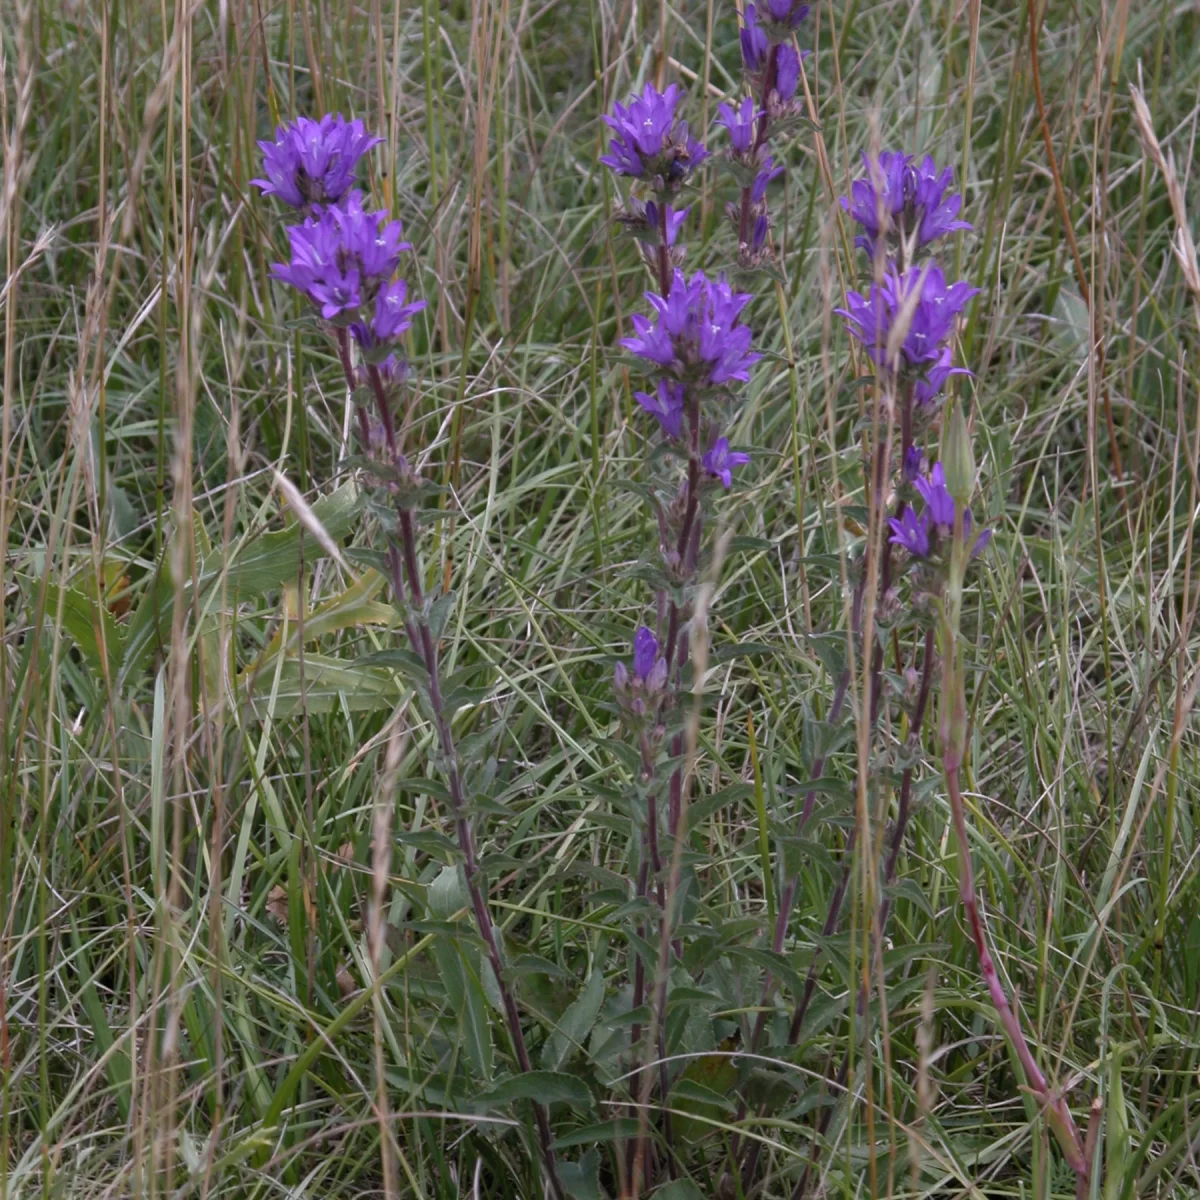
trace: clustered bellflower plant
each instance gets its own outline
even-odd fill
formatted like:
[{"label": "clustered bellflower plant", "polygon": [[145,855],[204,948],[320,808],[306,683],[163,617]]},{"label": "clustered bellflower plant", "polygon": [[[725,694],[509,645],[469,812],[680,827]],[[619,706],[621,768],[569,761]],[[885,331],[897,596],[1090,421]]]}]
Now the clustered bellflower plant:
[{"label": "clustered bellflower plant", "polygon": [[[469,905],[496,986],[519,1072],[533,1070],[500,933],[492,920],[478,858],[469,774],[451,725],[453,704],[445,696],[437,642],[454,598],[426,591],[419,558],[417,528],[425,486],[401,448],[394,412],[407,378],[403,339],[426,301],[410,299],[406,282],[398,274],[403,254],[413,247],[404,240],[401,222],[368,207],[365,195],[353,186],[358,162],[383,139],[368,135],[360,121],[347,121],[339,114],[315,121],[303,117],[277,130],[275,142],[262,142],[266,179],[255,181],[265,194],[275,196],[304,216],[286,229],[291,258],[272,267],[275,278],[301,292],[332,334],[357,413],[360,439],[370,475],[380,482],[383,499],[373,506],[388,539],[387,559],[394,604],[401,614],[409,646],[421,666],[413,682],[436,734]],[[548,1188],[556,1200],[563,1198],[547,1107],[535,1098],[532,1106]]]},{"label": "clustered bellflower plant", "polygon": [[[1063,1094],[1041,1073],[993,963],[979,911],[958,774],[966,747],[967,721],[960,616],[967,569],[989,544],[991,530],[979,530],[969,508],[976,486],[976,470],[962,401],[953,404],[943,424],[939,459],[927,468],[924,436],[940,405],[943,390],[954,376],[971,374],[953,361],[953,337],[959,317],[978,290],[965,281],[948,282],[931,249],[945,235],[969,228],[949,169],[939,171],[933,159],[886,151],[866,160],[867,174],[840,203],[861,230],[855,243],[871,257],[875,279],[867,295],[851,291],[840,314],[873,363],[885,413],[899,413],[900,442],[894,466],[887,458],[890,436],[877,438],[869,476],[872,510],[879,515],[888,481],[894,481],[897,511],[890,517],[877,578],[881,597],[878,626],[886,625],[888,611],[904,613],[903,601],[892,586],[892,550],[899,549],[912,562],[913,592],[910,615],[925,632],[920,672],[907,668],[919,681],[910,715],[909,764],[903,769],[895,824],[883,884],[891,884],[908,817],[913,765],[931,687],[935,647],[940,647],[943,679],[940,720],[942,766],[960,855],[959,891],[984,981],[999,1018],[1016,1051],[1028,1087],[1044,1114],[1085,1194],[1091,1167],[1087,1144],[1079,1132]],[[882,640],[872,650],[869,718],[873,726],[881,706]],[[882,932],[890,903],[884,899],[875,928]],[[862,579],[854,607],[861,613]]]},{"label": "clustered bellflower plant", "polygon": [[[749,463],[750,455],[729,442],[740,391],[761,355],[753,349],[753,332],[743,319],[752,296],[735,288],[726,277],[685,270],[680,235],[689,210],[678,201],[695,168],[710,156],[678,114],[681,96],[676,84],[661,92],[649,83],[625,105],[618,103],[606,121],[613,132],[610,150],[600,161],[618,176],[632,180],[630,195],[617,220],[637,238],[656,286],[645,293],[649,311],[632,315],[633,333],[620,341],[650,375],[634,397],[659,437],[653,461],[659,467],[651,497],[658,524],[656,620],[636,631],[632,666],[617,665],[613,691],[625,726],[638,745],[639,768],[637,901],[655,900],[662,948],[657,980],[648,995],[647,966],[640,954],[631,954],[632,1005],[636,1011],[649,1001],[658,1057],[665,1060],[664,1024],[667,974],[678,957],[668,927],[669,899],[661,849],[663,837],[679,837],[684,785],[679,697],[689,663],[694,601],[704,561],[704,538],[712,499],[734,487],[735,473]],[[724,105],[721,118],[750,162],[757,129],[753,106],[739,109],[740,120]],[[638,1194],[647,1142],[642,1136],[629,1149],[627,1187]],[[762,175],[757,204],[764,202],[766,183],[778,173],[761,153],[749,185]],[[661,1100],[665,1102],[671,1079],[665,1063],[658,1072]],[[630,1046],[636,1061],[643,1022],[631,1027]],[[647,1071],[638,1116],[644,1122],[649,1075]],[[643,918],[635,931],[644,941],[651,929]],[[670,1138],[670,1118],[664,1109],[663,1132]]]},{"label": "clustered bellflower plant", "polygon": [[[959,218],[962,197],[949,193],[953,174],[939,171],[930,157],[918,165],[905,153],[886,153],[866,160],[868,177],[855,183],[840,205],[862,228],[855,244],[870,255],[876,279],[867,294],[849,291],[846,308],[837,311],[875,369],[882,415],[899,414],[900,434],[897,445],[886,431],[878,435],[865,473],[874,517],[867,527],[881,533],[881,556],[874,575],[876,590],[869,625],[865,608],[871,549],[859,564],[851,610],[851,633],[868,659],[868,689],[864,715],[872,744],[877,724],[888,719],[883,672],[887,627],[897,630],[908,618],[923,634],[919,672],[910,662],[897,661],[896,675],[920,681],[907,696],[910,734],[898,791],[897,814],[882,880],[884,891],[892,883],[907,824],[919,739],[930,694],[935,651],[935,635],[925,598],[941,589],[941,576],[971,519],[956,512],[940,461],[927,468],[922,438],[936,416],[943,388],[955,376],[970,373],[953,364],[952,341],[960,315],[977,290],[964,282],[949,283],[928,250],[942,236],[970,226]],[[821,934],[835,935],[847,890],[858,826],[851,830],[844,847],[841,883],[835,888]],[[893,550],[900,546],[918,565],[910,610],[906,614],[892,579]],[[782,952],[799,882],[798,869],[786,878],[777,913],[772,950]],[[787,1027],[786,1043],[796,1044],[816,986],[818,963],[814,958]],[[839,722],[850,682],[849,669],[842,666],[826,721],[831,728]],[[759,1047],[774,991],[769,974],[751,1038],[751,1049]],[[749,1141],[742,1158],[741,1183],[747,1189],[754,1181],[759,1152],[758,1142]],[[807,792],[795,829],[798,837],[814,810],[816,789]],[[810,765],[813,780],[821,779],[827,751],[819,750]],[[895,513],[884,522],[883,498],[893,489],[898,497]],[[887,774],[860,763],[876,788]],[[990,535],[985,529],[971,545],[976,555],[984,548]],[[884,929],[889,901],[883,900],[876,929]],[[837,1078],[844,1085],[849,1065],[847,1056]],[[824,1135],[827,1114],[820,1121],[817,1134]],[[859,995],[859,1007],[864,1010],[868,997]]]}]

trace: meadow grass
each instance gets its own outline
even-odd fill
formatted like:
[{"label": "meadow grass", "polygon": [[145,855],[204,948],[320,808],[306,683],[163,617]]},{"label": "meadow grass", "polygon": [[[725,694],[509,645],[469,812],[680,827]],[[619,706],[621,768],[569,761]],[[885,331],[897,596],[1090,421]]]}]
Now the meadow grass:
[{"label": "meadow grass", "polygon": [[[619,744],[611,668],[654,602],[644,567],[656,533],[643,497],[648,431],[631,398],[638,374],[617,346],[647,282],[630,242],[615,237],[599,116],[647,77],[680,81],[698,133],[738,84],[737,22],[733,3],[244,1],[7,0],[3,7],[4,244],[0,667],[0,1196],[541,1196],[528,1098],[548,1099],[573,1195],[615,1193],[616,1157],[639,1092],[602,1042],[628,1028],[629,984],[621,911],[634,854],[627,800],[637,774]],[[905,727],[880,734],[871,837],[859,839],[840,927],[820,933],[855,820],[853,736],[831,753],[816,823],[789,838],[835,686],[832,650],[846,639],[847,556],[862,539],[864,422],[851,345],[833,310],[862,273],[838,206],[865,148],[893,145],[954,165],[974,228],[942,256],[982,290],[961,333],[985,515],[997,532],[964,600],[970,728],[964,779],[986,927],[1044,1071],[1068,1092],[1078,1120],[1103,1100],[1102,1150],[1090,1193],[1105,1200],[1200,1195],[1200,950],[1193,529],[1200,510],[1199,303],[1173,253],[1179,217],[1131,113],[1135,84],[1188,202],[1200,76],[1200,12],[1169,0],[1049,0],[1033,41],[1025,3],[815,3],[805,72],[817,123],[791,135],[777,230],[780,278],[753,281],[761,362],[730,440],[758,448],[718,516],[727,550],[711,594],[686,862],[689,921],[729,947],[669,1016],[686,1086],[671,1093],[682,1167],[652,1154],[663,1197],[743,1194],[730,1164],[738,1138],[759,1141],[757,1195],[910,1196],[1074,1196],[1077,1183],[1019,1078],[986,996],[957,901],[958,864],[932,723],[925,735],[881,963],[864,954]],[[458,736],[494,729],[480,837],[488,879],[541,1077],[523,1092],[454,879],[436,741],[395,658],[401,623],[375,570],[381,538],[358,498],[348,401],[333,345],[268,271],[285,250],[278,210],[248,185],[275,120],[341,109],[388,138],[371,159],[370,191],[406,222],[409,288],[430,302],[414,328],[406,444],[445,491],[421,538],[430,583],[453,586],[441,661],[461,681]],[[756,1009],[781,874],[803,862],[782,990],[788,1008],[814,960],[819,987],[798,1047],[749,1063],[736,1052]],[[731,265],[727,181],[710,165],[699,180],[690,261]],[[303,494],[338,555],[299,522],[276,472]]]}]

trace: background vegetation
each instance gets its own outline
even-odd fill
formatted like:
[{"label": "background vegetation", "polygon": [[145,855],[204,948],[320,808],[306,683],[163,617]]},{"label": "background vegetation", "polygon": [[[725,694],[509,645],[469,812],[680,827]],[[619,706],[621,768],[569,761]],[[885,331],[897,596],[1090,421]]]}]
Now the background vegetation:
[{"label": "background vegetation", "polygon": [[[424,553],[457,597],[444,632],[448,670],[465,670],[461,735],[499,725],[483,837],[494,906],[515,965],[537,1064],[577,1080],[553,1113],[580,1195],[612,1184],[613,1128],[631,1086],[610,1046],[628,1002],[620,920],[631,836],[609,679],[653,596],[637,570],[654,539],[642,498],[648,423],[634,414],[631,371],[614,346],[646,283],[630,244],[613,236],[598,116],[647,76],[681,81],[698,130],[738,84],[735,5],[595,0],[333,3],[328,0],[4,0],[3,372],[0,689],[0,1196],[539,1195],[537,1159],[451,875],[432,739],[393,663],[397,619],[371,569],[372,530],[345,465],[348,410],[333,349],[267,271],[283,250],[279,213],[248,186],[276,117],[342,109],[388,136],[369,183],[415,242],[405,274],[431,305],[416,323],[410,442],[447,494]],[[1075,1186],[1034,1107],[1019,1093],[957,910],[955,850],[935,760],[925,760],[889,924],[885,1021],[854,1015],[865,919],[856,869],[841,931],[820,936],[852,817],[853,745],[835,755],[820,819],[801,846],[787,840],[832,688],[826,649],[845,628],[840,551],[860,536],[861,434],[847,338],[831,311],[857,273],[834,205],[869,145],[901,146],[955,165],[974,227],[948,254],[981,290],[962,335],[986,513],[998,532],[964,606],[972,653],[968,782],[987,927],[1043,1064],[1083,1114],[1093,1095],[1105,1100],[1103,1198],[1191,1196],[1200,1191],[1200,897],[1197,890],[1194,527],[1199,511],[1196,310],[1171,250],[1178,223],[1132,119],[1128,85],[1138,83],[1188,196],[1200,77],[1200,13],[1172,1],[1052,0],[1038,19],[1039,81],[1024,3],[853,1],[814,5],[806,69],[820,126],[793,134],[779,229],[782,281],[758,278],[752,317],[766,350],[736,432],[758,451],[722,510],[734,542],[711,605],[712,646],[688,848],[696,920],[725,948],[701,995],[681,994],[672,1035],[689,1073],[673,1104],[699,1191],[736,1195],[723,1166],[751,1065],[729,1056],[758,1001],[759,945],[787,856],[807,855],[789,953],[798,979],[822,947],[819,998],[761,1121],[763,1195],[790,1196],[817,1143],[810,1195],[1072,1196]],[[724,177],[707,169],[690,259],[717,268],[733,260]],[[338,560],[301,534],[274,484],[277,469],[298,486],[343,548]],[[366,926],[372,894],[383,899],[383,945],[372,955]],[[378,821],[391,822],[391,863],[371,853]],[[878,748],[881,771],[898,753],[898,728]],[[848,1093],[832,1082],[852,1048]]]}]

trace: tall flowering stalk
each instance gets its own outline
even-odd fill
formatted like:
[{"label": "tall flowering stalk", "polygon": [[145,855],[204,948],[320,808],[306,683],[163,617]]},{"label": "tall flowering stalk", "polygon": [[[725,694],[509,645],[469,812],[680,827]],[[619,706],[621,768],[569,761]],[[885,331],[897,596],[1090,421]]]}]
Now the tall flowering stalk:
[{"label": "tall flowering stalk", "polygon": [[[925,457],[922,440],[938,409],[943,390],[950,378],[970,372],[954,366],[950,341],[963,308],[978,291],[965,282],[947,283],[937,262],[917,260],[938,237],[970,225],[958,218],[962,197],[947,192],[953,180],[950,171],[938,172],[931,157],[915,168],[912,156],[884,151],[877,159],[865,158],[868,176],[853,183],[851,196],[840,202],[862,230],[855,243],[870,255],[879,277],[866,295],[850,290],[847,308],[836,310],[846,321],[849,332],[863,344],[876,373],[882,428],[868,465],[867,482],[875,529],[883,526],[883,502],[893,480],[897,498],[893,521],[906,519],[906,498],[921,486]],[[876,576],[882,614],[891,603],[893,545],[896,539],[884,539]],[[798,888],[798,875],[785,881],[772,947],[781,952]],[[929,691],[933,654],[924,652],[915,701],[911,738],[918,738]],[[870,546],[860,568],[851,607],[851,636],[862,636]],[[912,766],[904,770],[895,838],[888,858],[890,883],[907,820]],[[883,645],[877,640],[872,652],[869,724],[875,726],[882,698]],[[813,962],[792,1017],[789,1040],[795,1041],[815,989],[817,962]],[[830,724],[840,720],[850,680],[848,668],[838,679],[829,715]],[[830,935],[836,928],[848,881],[845,877],[833,894],[825,928]],[[799,832],[811,817],[817,792],[809,790],[797,822]],[[752,1040],[756,1045],[764,1025],[771,984],[769,979]],[[820,779],[827,762],[823,753],[812,764],[813,779]],[[899,447],[894,444],[892,428],[898,417]],[[854,850],[853,832],[846,851]]]},{"label": "tall flowering stalk", "polygon": [[[649,998],[659,1060],[665,1058],[664,1026],[670,934],[668,910],[671,903],[663,878],[660,752],[667,749],[665,833],[672,839],[684,836],[681,821],[684,804],[683,734],[667,735],[667,726],[678,709],[684,670],[688,662],[693,599],[702,568],[707,510],[714,496],[733,487],[734,472],[749,462],[749,455],[729,444],[728,431],[737,403],[739,385],[746,384],[759,354],[751,348],[754,335],[741,318],[752,296],[735,290],[726,278],[682,271],[683,247],[678,240],[689,210],[678,206],[678,195],[693,170],[709,155],[675,113],[680,97],[676,84],[660,92],[649,83],[625,105],[617,104],[607,122],[614,132],[609,153],[600,160],[618,175],[633,179],[631,194],[618,219],[636,238],[658,288],[645,293],[649,311],[632,316],[633,333],[620,344],[643,363],[651,376],[634,397],[660,437],[662,451],[654,459],[668,465],[657,477],[652,499],[658,527],[658,589],[654,626],[638,629],[632,670],[618,665],[613,686],[624,723],[639,745],[644,813],[636,895],[657,900],[661,951],[655,985]],[[646,966],[637,954],[632,968],[634,1008],[647,1001]],[[639,1191],[646,1140],[638,1137],[627,1186],[634,1195]],[[664,1102],[670,1082],[665,1062],[657,1074]],[[643,1122],[650,1078],[646,1075],[639,1117]],[[631,1030],[635,1052],[642,1035],[640,1022]],[[664,1110],[664,1133],[671,1144],[670,1118]]]},{"label": "tall flowering stalk", "polygon": [[[957,318],[976,290],[963,282],[947,283],[938,263],[920,260],[929,245],[944,234],[970,227],[960,219],[961,198],[948,192],[952,179],[928,158],[919,164],[897,151],[867,162],[868,174],[841,203],[863,230],[855,242],[873,258],[877,277],[867,296],[852,291],[842,315],[874,365],[889,434],[875,446],[870,481],[872,510],[881,514],[885,484],[894,481],[896,504],[881,551],[880,593],[895,608],[900,600],[892,586],[893,553],[900,553],[911,581],[912,610],[925,629],[922,664],[911,717],[908,761],[901,779],[897,817],[885,870],[885,883],[892,883],[908,817],[915,756],[931,690],[935,639],[940,649],[943,676],[940,731],[942,765],[960,857],[959,890],[983,978],[1001,1024],[1012,1044],[1026,1082],[1077,1177],[1077,1195],[1087,1196],[1100,1107],[1094,1104],[1086,1138],[1081,1135],[1062,1093],[1048,1082],[1038,1066],[992,960],[979,910],[959,778],[966,739],[965,683],[960,628],[963,588],[969,566],[987,547],[992,531],[979,529],[968,507],[975,488],[975,467],[961,401],[943,423],[941,458],[927,468],[924,440],[948,380],[967,371],[953,365],[950,341]],[[812,969],[789,1031],[796,1038],[816,979]],[[844,896],[848,872],[835,892],[825,930],[831,934]],[[877,699],[883,646],[877,642],[871,672],[873,701]],[[875,918],[874,935],[879,942],[890,908],[885,897]],[[898,416],[900,429],[898,454],[889,455],[892,426]],[[816,1151],[793,1193],[803,1197]],[[837,1076],[843,1085],[848,1075],[849,1052]],[[825,1110],[818,1131],[825,1133],[832,1110]],[[868,719],[873,724],[879,712],[873,703]],[[859,994],[859,1011],[865,1011],[865,991]]]},{"label": "tall flowering stalk", "polygon": [[[406,281],[397,277],[402,253],[412,248],[402,237],[402,223],[366,206],[366,197],[353,187],[357,162],[382,139],[368,136],[360,121],[345,121],[340,114],[315,121],[304,118],[277,130],[275,142],[261,142],[267,179],[256,181],[265,194],[276,195],[305,218],[287,228],[291,259],[273,266],[274,276],[304,294],[333,336],[356,411],[361,448],[384,497],[375,507],[388,540],[387,557],[394,604],[401,613],[408,644],[423,666],[416,684],[436,732],[466,888],[474,921],[499,992],[517,1066],[523,1074],[533,1070],[513,986],[505,967],[501,937],[490,916],[462,760],[455,739],[441,677],[438,640],[453,597],[426,590],[418,550],[417,521],[426,486],[402,449],[395,416],[407,377],[402,339],[425,300],[409,301]],[[550,1192],[562,1198],[546,1105],[533,1101],[537,1138]]]},{"label": "tall flowering stalk", "polygon": [[[914,560],[936,559],[945,542],[945,490],[940,463],[928,468],[925,442],[950,379],[970,372],[954,365],[951,342],[959,318],[977,289],[965,282],[948,282],[930,250],[942,236],[971,226],[959,217],[963,200],[952,188],[952,172],[938,171],[932,157],[917,164],[911,155],[885,151],[875,158],[864,156],[866,172],[840,204],[861,229],[855,244],[870,256],[874,279],[866,294],[851,290],[841,314],[851,335],[862,344],[876,377],[876,433],[865,471],[869,509],[868,536],[851,603],[851,634],[870,657],[864,713],[868,754],[884,702],[882,679],[885,640],[873,631],[895,622],[903,613],[894,579],[894,549],[900,545]],[[935,656],[933,628],[925,627],[919,665],[896,662],[897,674],[909,677],[909,737],[899,789],[897,814],[885,867],[885,886],[893,881],[908,822],[916,756],[930,696]],[[842,875],[831,897],[822,932],[828,938],[836,932],[849,883],[852,858],[859,832],[857,824],[846,839]],[[787,1041],[796,1043],[816,988],[820,962],[814,958],[792,1012]],[[799,884],[798,873],[784,881],[772,946],[782,952]],[[833,725],[840,721],[851,678],[846,667],[837,681],[828,720]],[[750,1044],[757,1049],[775,984],[768,976]],[[760,1149],[751,1142],[741,1172],[744,1187],[753,1179]],[[809,790],[796,824],[799,833],[812,815],[817,791]],[[884,898],[874,925],[878,938],[887,919],[889,904]],[[814,780],[822,776],[827,758],[822,752],[811,765]],[[874,581],[875,607],[867,613],[868,581]],[[983,549],[990,533],[979,534],[975,552]],[[888,492],[896,496],[891,513],[885,508]],[[797,1191],[803,1195],[807,1171]]]}]

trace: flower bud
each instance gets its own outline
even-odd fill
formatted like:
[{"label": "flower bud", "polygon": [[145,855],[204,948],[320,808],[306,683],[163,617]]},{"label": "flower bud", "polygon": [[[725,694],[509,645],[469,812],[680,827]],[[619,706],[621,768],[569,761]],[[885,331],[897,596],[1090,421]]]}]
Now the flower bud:
[{"label": "flower bud", "polygon": [[629,675],[628,670],[623,662],[618,661],[615,665],[613,682],[614,690],[618,695],[622,695],[627,691],[629,682]]},{"label": "flower bud", "polygon": [[910,665],[904,669],[903,676],[906,700],[911,702],[916,698],[920,683],[920,675],[914,666]]},{"label": "flower bud", "polygon": [[665,657],[657,657],[653,667],[645,678],[645,686],[648,693],[653,694],[659,693],[665,688],[668,672]]},{"label": "flower bud", "polygon": [[976,471],[970,436],[961,402],[954,405],[943,435],[942,460],[947,491],[960,505],[967,506],[974,491]]}]

